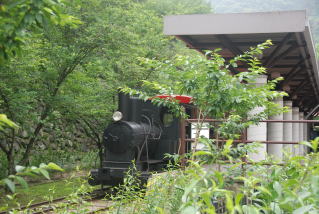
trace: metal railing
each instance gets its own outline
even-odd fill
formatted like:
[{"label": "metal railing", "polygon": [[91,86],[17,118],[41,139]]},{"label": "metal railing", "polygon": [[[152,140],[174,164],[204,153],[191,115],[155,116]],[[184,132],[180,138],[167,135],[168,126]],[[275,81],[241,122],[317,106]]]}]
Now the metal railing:
[{"label": "metal railing", "polygon": [[[185,145],[189,142],[194,142],[195,140],[196,139],[188,138],[186,136],[186,130],[185,128],[188,123],[198,123],[198,119],[181,119],[180,122],[180,143],[179,154],[184,154],[186,151],[187,145]],[[232,141],[235,143],[248,143],[259,142],[265,144],[299,144],[300,141],[278,141],[268,140],[264,141],[254,140],[247,140],[247,128],[246,128],[241,135],[240,139],[234,140]],[[263,120],[258,122],[263,123],[308,123],[312,124],[315,123],[319,123],[319,120]],[[201,122],[210,123],[218,123],[223,122],[226,120],[210,119],[204,119],[206,120],[201,120]],[[225,142],[228,140],[224,139],[215,140],[215,141],[220,142]]]}]

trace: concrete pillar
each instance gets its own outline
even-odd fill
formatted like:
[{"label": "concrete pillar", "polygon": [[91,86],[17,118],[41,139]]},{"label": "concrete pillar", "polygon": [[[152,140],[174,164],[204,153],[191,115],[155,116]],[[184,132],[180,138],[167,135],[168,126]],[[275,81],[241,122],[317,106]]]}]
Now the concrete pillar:
[{"label": "concrete pillar", "polygon": [[[304,141],[304,123],[299,123],[299,142],[300,142]],[[298,146],[299,150],[299,155],[304,155],[304,146],[302,145],[300,145]],[[299,120],[304,120],[304,116],[303,112],[299,112]]]},{"label": "concrete pillar", "polygon": [[[284,141],[293,141],[292,130],[292,123],[283,123],[283,137]],[[284,101],[284,106],[285,106],[290,109],[289,110],[288,112],[283,113],[283,119],[286,120],[292,120],[292,101]],[[293,145],[289,144],[285,144],[287,145],[283,145],[283,150],[291,155],[293,150]]]},{"label": "concrete pillar", "polygon": [[308,141],[308,123],[304,123],[304,141]]},{"label": "concrete pillar", "polygon": [[[267,123],[267,140],[270,141],[283,141],[283,123]],[[277,160],[281,161],[283,157],[283,151],[282,153],[283,147],[283,145],[281,144],[269,144],[268,143],[267,148],[268,155],[272,156],[275,160]],[[279,113],[281,114],[274,115],[269,117],[270,120],[283,120],[283,113]],[[273,102],[282,108],[283,106],[283,99],[281,98],[279,98],[273,101]]]},{"label": "concrete pillar", "polygon": [[[293,123],[292,126],[292,133],[293,141],[298,142],[299,142],[299,123]],[[297,107],[293,107],[292,110],[292,116],[293,120],[299,120],[299,108]],[[293,145],[293,156],[294,156],[298,155],[299,151],[299,150],[297,145]]]},{"label": "concrete pillar", "polygon": [[[267,139],[267,124],[265,123],[259,123],[258,125],[254,125],[250,126],[247,130],[247,140],[250,140],[258,142],[259,141],[266,141]],[[262,143],[261,147],[259,147],[255,153],[248,153],[249,158],[250,158],[254,161],[259,161],[264,160],[266,159],[267,149],[267,145]],[[257,85],[255,86],[260,86],[266,84],[267,82],[267,76],[265,75],[260,75],[256,80],[255,84]],[[250,115],[254,115],[261,112],[266,108],[262,107],[257,107],[252,112],[251,110]]]}]

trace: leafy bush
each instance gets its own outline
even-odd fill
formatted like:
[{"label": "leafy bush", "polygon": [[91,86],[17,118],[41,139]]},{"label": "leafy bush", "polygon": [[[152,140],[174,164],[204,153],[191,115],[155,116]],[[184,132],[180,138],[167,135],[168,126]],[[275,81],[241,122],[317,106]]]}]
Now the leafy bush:
[{"label": "leafy bush", "polygon": [[[275,91],[276,84],[283,78],[279,78],[269,81],[263,85],[256,85],[256,79],[266,72],[265,68],[261,66],[261,62],[256,56],[262,54],[263,50],[270,47],[272,41],[268,40],[267,41],[229,60],[225,60],[218,52],[221,50],[207,51],[205,56],[201,56],[191,57],[178,55],[171,60],[162,61],[158,60],[143,58],[140,59],[142,65],[147,68],[155,70],[160,74],[160,78],[156,81],[143,80],[143,91],[125,87],[120,90],[125,93],[137,96],[142,99],[146,100],[151,99],[151,102],[157,105],[167,106],[176,116],[183,117],[187,117],[178,101],[171,96],[165,99],[155,98],[156,94],[179,95],[185,94],[192,97],[191,103],[197,108],[197,114],[198,126],[196,129],[195,140],[192,148],[194,154],[200,135],[200,130],[204,123],[205,119],[210,118],[226,121],[216,126],[214,130],[217,140],[221,138],[228,139],[237,139],[242,131],[249,126],[285,110],[273,102],[273,100],[288,95],[284,92]],[[241,64],[247,65],[247,71],[237,73],[233,70]],[[256,113],[255,109],[263,109]]]},{"label": "leafy bush", "polygon": [[[224,145],[217,141],[221,138],[225,140],[238,138],[244,129],[271,115],[275,115],[286,110],[273,103],[274,99],[286,96],[286,93],[275,91],[275,87],[280,78],[270,81],[266,84],[260,86],[255,84],[257,78],[266,72],[257,56],[262,54],[263,50],[271,45],[271,41],[267,41],[230,60],[225,60],[218,54],[218,50],[207,52],[205,57],[193,57],[177,56],[172,60],[161,61],[142,58],[141,62],[145,67],[159,72],[162,78],[157,81],[143,81],[144,92],[126,87],[122,88],[123,92],[133,95],[145,100],[152,98],[152,103],[169,107],[177,116],[186,117],[185,113],[177,101],[170,97],[164,100],[153,98],[155,94],[186,94],[192,97],[192,102],[198,110],[196,134],[190,161],[185,169],[170,170],[165,174],[154,179],[147,191],[144,198],[132,201],[126,199],[126,204],[118,204],[124,207],[125,213],[130,213],[132,205],[137,213],[248,213],[288,213],[305,211],[318,212],[318,204],[314,201],[318,194],[310,190],[314,184],[313,178],[319,174],[315,166],[318,165],[318,155],[310,154],[304,157],[287,158],[283,166],[268,159],[266,164],[275,164],[270,167],[261,162],[250,165],[242,161],[248,159],[246,153],[256,148],[255,144],[232,146],[232,140],[228,140]],[[213,118],[223,121],[214,130],[216,140],[200,138],[200,130],[206,118]],[[247,72],[234,73],[234,69],[240,64],[247,64]],[[196,145],[200,142],[206,144],[208,151],[196,151]],[[305,143],[309,146],[317,145],[316,140],[311,143]],[[308,179],[307,188],[302,186]],[[298,199],[298,194],[305,195]],[[125,192],[127,195],[139,196]],[[255,109],[263,109],[256,113]],[[301,186],[296,188],[296,182]],[[141,208],[136,211],[136,207]]]},{"label": "leafy bush", "polygon": [[[289,157],[282,164],[274,163],[270,167],[261,163],[255,163],[247,166],[245,162],[241,162],[241,157],[232,160],[238,161],[227,165],[224,160],[215,160],[211,166],[202,161],[189,161],[189,166],[182,170],[169,170],[165,173],[153,176],[148,185],[146,193],[142,197],[138,191],[132,187],[130,182],[126,183],[122,188],[126,190],[121,195],[126,199],[116,204],[118,213],[181,213],[185,214],[202,213],[241,213],[245,214],[272,213],[280,214],[287,213],[307,213],[314,214],[319,212],[319,153],[314,152],[305,156]],[[234,149],[225,147],[221,150],[211,155],[212,156],[216,155],[220,157],[231,152]],[[306,144],[316,151],[318,147],[319,137],[315,140]],[[208,154],[198,154],[199,156]]]},{"label": "leafy bush", "polygon": [[50,177],[48,171],[49,170],[63,171],[64,170],[54,163],[51,162],[48,164],[41,163],[39,167],[32,166],[30,167],[25,167],[17,165],[15,169],[17,173],[14,175],[10,175],[6,178],[0,180],[0,186],[4,186],[8,187],[11,192],[14,193],[16,188],[16,186],[15,188],[16,182],[23,186],[24,188],[28,188],[28,185],[23,176],[37,176],[41,175],[45,177],[46,179],[50,179]]},{"label": "leafy bush", "polygon": [[95,149],[91,150],[87,152],[80,151],[79,149],[57,149],[59,150],[49,148],[49,149],[39,152],[37,152],[37,155],[33,155],[31,158],[31,164],[33,165],[37,165],[43,162],[52,162],[56,163],[60,166],[67,170],[75,169],[77,165],[83,169],[88,169],[93,167],[97,165],[98,163],[98,151]]}]

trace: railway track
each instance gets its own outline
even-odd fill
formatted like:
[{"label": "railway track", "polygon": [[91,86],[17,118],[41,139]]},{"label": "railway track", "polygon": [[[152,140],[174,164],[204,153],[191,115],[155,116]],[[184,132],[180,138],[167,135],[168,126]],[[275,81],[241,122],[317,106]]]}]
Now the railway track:
[{"label": "railway track", "polygon": [[[105,199],[106,195],[112,192],[110,188],[106,189],[100,189],[86,195],[80,196],[77,201],[72,200],[67,197],[63,197],[55,199],[50,201],[46,201],[19,208],[14,210],[14,213],[41,214],[45,213],[49,214],[64,213],[77,213],[81,212],[82,213],[91,214],[101,212],[109,209],[113,202],[109,200]],[[4,212],[0,212],[0,214],[5,214],[10,212],[9,210]]]}]

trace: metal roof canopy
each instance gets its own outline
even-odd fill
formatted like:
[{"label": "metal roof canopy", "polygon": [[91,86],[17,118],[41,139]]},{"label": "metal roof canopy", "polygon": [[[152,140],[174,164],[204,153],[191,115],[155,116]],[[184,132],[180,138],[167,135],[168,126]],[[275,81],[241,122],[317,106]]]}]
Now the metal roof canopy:
[{"label": "metal roof canopy", "polygon": [[[280,12],[243,13],[223,14],[180,15],[172,16],[168,16],[164,18],[164,34],[175,36],[187,43],[188,47],[195,49],[201,52],[211,49],[222,48],[221,54],[226,60],[243,53],[251,47],[264,42],[268,39],[271,39],[274,45],[270,48],[264,51],[261,61],[266,68],[269,79],[280,74],[285,79],[277,86],[277,90],[286,90],[289,94],[289,99],[293,100],[294,106],[300,107],[302,111],[309,112],[319,103],[319,85],[318,64],[316,58],[314,45],[305,11],[284,11]],[[246,70],[247,65],[243,64],[236,68],[238,72]]]}]

